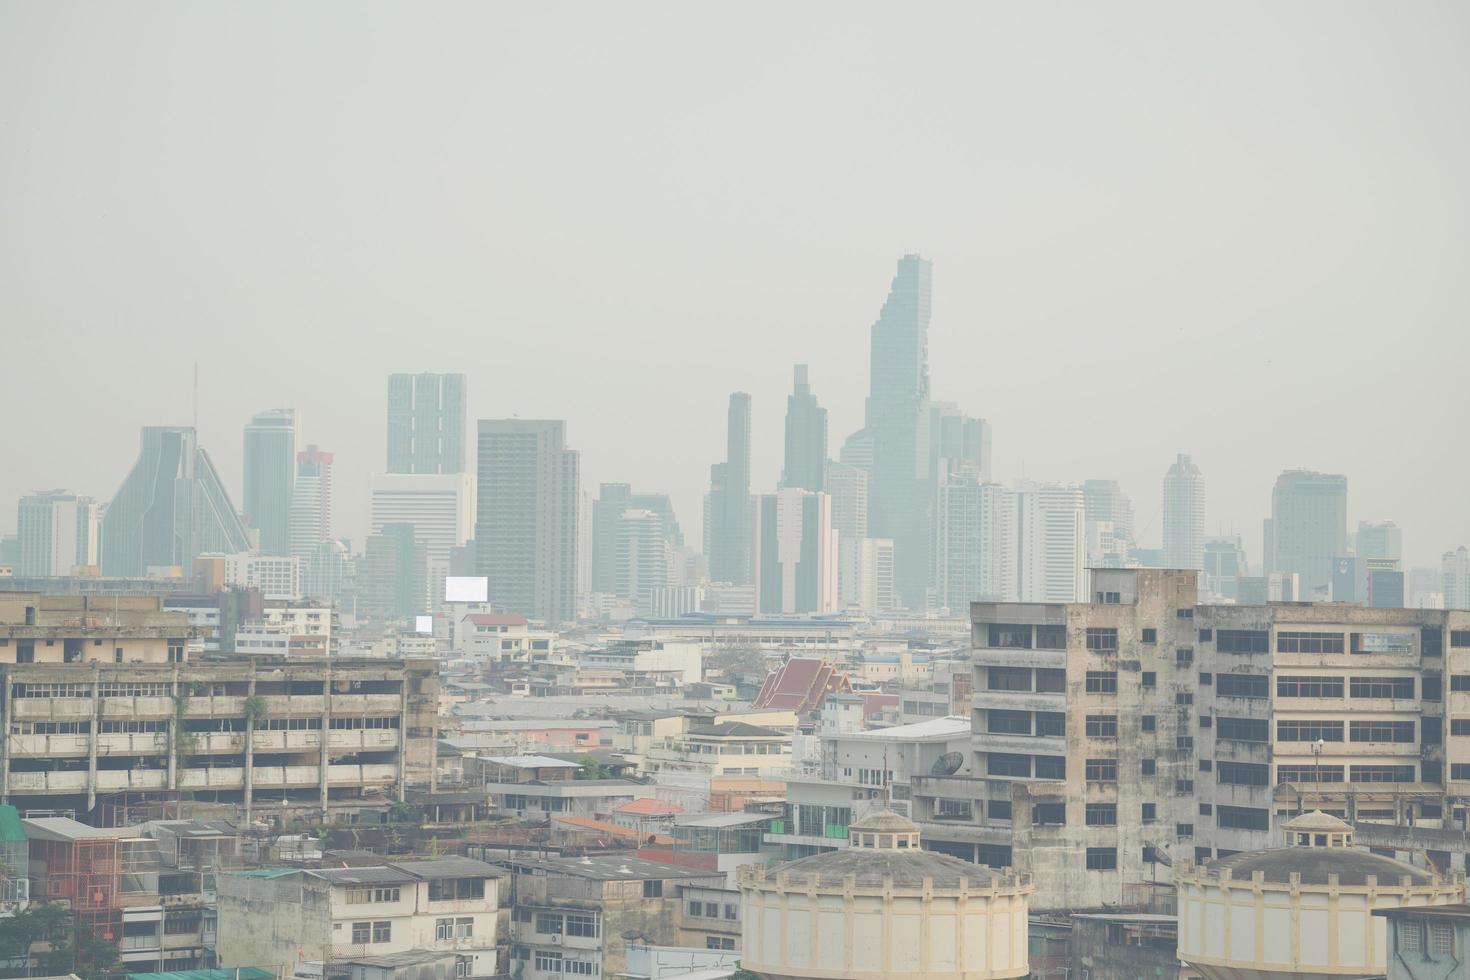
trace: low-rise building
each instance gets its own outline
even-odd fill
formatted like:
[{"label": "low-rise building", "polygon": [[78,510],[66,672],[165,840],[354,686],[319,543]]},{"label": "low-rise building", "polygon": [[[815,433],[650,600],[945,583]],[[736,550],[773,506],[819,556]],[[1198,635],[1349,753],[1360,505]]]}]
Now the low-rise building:
[{"label": "low-rise building", "polygon": [[792,733],[745,722],[730,721],[696,725],[650,748],[645,759],[645,766],[654,771],[668,770],[693,772],[708,776],[764,776],[782,772],[790,767]]},{"label": "low-rise building", "polygon": [[1372,914],[1387,919],[1387,980],[1470,980],[1470,904],[1459,903],[1448,905],[1377,909]]},{"label": "low-rise building", "polygon": [[556,632],[532,626],[527,618],[519,614],[468,612],[459,619],[454,631],[454,652],[456,657],[478,663],[516,662],[521,663],[542,663],[556,659]]}]

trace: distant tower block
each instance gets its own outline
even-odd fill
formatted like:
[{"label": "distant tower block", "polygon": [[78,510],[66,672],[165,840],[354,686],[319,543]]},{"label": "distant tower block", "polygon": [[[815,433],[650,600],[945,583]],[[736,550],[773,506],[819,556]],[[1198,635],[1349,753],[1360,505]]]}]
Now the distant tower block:
[{"label": "distant tower block", "polygon": [[1210,980],[1288,980],[1307,977],[1325,980],[1353,980],[1386,974],[1386,920],[1372,915],[1375,909],[1452,904],[1464,900],[1464,876],[1447,877],[1352,847],[1353,826],[1331,815],[1314,810],[1284,823],[1287,846],[1235,854],[1198,867],[1187,862],[1175,871],[1179,917],[1178,956]]},{"label": "distant tower block", "polygon": [[892,811],[880,806],[849,826],[849,848],[804,858],[769,870],[752,865],[739,870],[744,935],[740,964],[766,980],[994,980],[1028,976],[1029,876],[1010,874],[920,848],[920,826]]}]

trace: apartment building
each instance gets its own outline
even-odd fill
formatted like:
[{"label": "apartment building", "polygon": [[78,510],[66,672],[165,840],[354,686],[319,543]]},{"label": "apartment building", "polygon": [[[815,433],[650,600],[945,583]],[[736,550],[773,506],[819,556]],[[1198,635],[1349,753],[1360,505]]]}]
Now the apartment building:
[{"label": "apartment building", "polygon": [[493,865],[461,856],[363,867],[311,869],[267,869],[222,875],[218,878],[218,964],[224,968],[263,964],[280,975],[320,975],[323,962],[419,951],[453,953],[458,977],[488,977],[497,975],[496,938],[502,871]]},{"label": "apartment building", "polygon": [[1121,903],[1130,888],[1159,878],[1159,857],[1204,859],[1271,845],[1279,821],[1314,807],[1354,820],[1463,828],[1470,760],[1470,619],[1467,614],[1433,610],[1374,609],[1344,604],[1282,603],[1255,607],[1198,605],[1196,571],[1094,569],[1089,604],[973,604],[973,777],[926,775],[913,780],[913,810],[930,848],[1033,873],[1038,886],[1035,908],[1082,908]]},{"label": "apartment building", "polygon": [[716,723],[695,725],[650,747],[644,758],[644,767],[655,772],[669,771],[695,773],[705,776],[762,776],[787,770],[791,764],[792,732],[739,721],[721,721]]},{"label": "apartment building", "polygon": [[402,799],[408,786],[432,786],[437,724],[437,663],[427,660],[300,659],[269,663],[233,658],[191,662],[191,631],[183,611],[162,611],[158,598],[109,599],[7,595],[0,599],[0,723],[9,737],[0,741],[0,801],[23,809],[90,813],[108,805],[174,799],[186,791],[195,798],[242,805],[248,815],[267,798],[276,813],[296,807],[322,813],[341,803]]},{"label": "apartment building", "polygon": [[557,635],[555,631],[532,627],[525,616],[518,614],[471,612],[460,617],[454,631],[453,649],[457,658],[470,660],[481,664],[507,662],[537,663],[554,660]]}]

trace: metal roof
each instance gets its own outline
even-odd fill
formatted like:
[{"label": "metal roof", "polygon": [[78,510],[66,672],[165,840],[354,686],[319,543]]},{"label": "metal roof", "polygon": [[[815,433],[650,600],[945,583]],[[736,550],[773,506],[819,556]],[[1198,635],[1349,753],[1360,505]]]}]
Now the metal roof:
[{"label": "metal roof", "polygon": [[514,768],[583,768],[579,763],[554,758],[542,755],[528,755],[509,757],[502,756],[492,757],[483,757],[483,761]]}]

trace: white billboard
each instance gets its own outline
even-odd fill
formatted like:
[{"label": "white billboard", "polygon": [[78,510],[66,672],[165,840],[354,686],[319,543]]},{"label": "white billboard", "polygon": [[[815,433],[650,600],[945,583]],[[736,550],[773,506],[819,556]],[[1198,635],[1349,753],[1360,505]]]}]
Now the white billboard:
[{"label": "white billboard", "polygon": [[452,603],[488,603],[488,578],[483,576],[448,576],[445,581],[445,601]]},{"label": "white billboard", "polygon": [[419,615],[415,617],[415,632],[419,634],[432,635],[433,631],[433,617],[429,615]]}]

